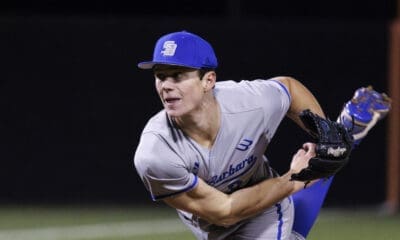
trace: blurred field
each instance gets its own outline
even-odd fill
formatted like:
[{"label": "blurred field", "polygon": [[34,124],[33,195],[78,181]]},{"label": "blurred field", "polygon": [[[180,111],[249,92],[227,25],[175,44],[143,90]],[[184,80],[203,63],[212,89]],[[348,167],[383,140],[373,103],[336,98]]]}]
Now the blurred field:
[{"label": "blurred field", "polygon": [[[194,239],[179,220],[174,210],[156,204],[150,207],[79,207],[75,206],[63,207],[57,206],[35,207],[0,206],[0,240],[128,240],[169,239],[173,240]],[[361,240],[395,240],[400,239],[400,216],[384,216],[373,210],[328,210],[324,209],[308,239],[315,240],[334,240],[338,239]]]}]

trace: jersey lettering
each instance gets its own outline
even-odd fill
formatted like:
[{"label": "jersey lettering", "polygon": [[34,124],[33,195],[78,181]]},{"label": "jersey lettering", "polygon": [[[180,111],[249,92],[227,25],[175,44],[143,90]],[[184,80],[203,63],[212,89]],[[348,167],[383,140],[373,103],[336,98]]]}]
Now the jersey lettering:
[{"label": "jersey lettering", "polygon": [[195,162],[192,170],[192,173],[196,175],[198,174],[200,163],[199,162]]},{"label": "jersey lettering", "polygon": [[239,179],[237,180],[236,180],[228,185],[229,192],[233,192],[238,189],[240,188],[242,182],[243,181]]},{"label": "jersey lettering", "polygon": [[242,151],[246,151],[250,146],[253,142],[252,140],[247,139],[243,139],[238,145],[236,148],[238,150]]},{"label": "jersey lettering", "polygon": [[253,155],[251,155],[251,156],[247,158],[235,165],[230,165],[228,170],[224,171],[222,174],[211,177],[211,180],[207,181],[208,184],[214,186],[220,183],[223,183],[223,181],[236,174],[235,178],[246,170],[250,169],[252,165],[256,162],[257,157]]}]

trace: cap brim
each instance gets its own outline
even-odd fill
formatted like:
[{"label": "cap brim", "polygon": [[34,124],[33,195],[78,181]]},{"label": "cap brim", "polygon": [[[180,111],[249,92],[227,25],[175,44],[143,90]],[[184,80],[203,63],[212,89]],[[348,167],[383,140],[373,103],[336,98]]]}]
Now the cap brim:
[{"label": "cap brim", "polygon": [[147,61],[149,62],[140,62],[137,66],[141,69],[152,69],[156,63],[151,61]]},{"label": "cap brim", "polygon": [[150,61],[148,62],[142,62],[137,65],[139,68],[144,69],[151,69],[155,66],[153,65],[166,65],[177,66],[190,68],[197,69],[201,69],[201,67],[186,65],[187,64],[182,64],[170,62],[158,62]]}]

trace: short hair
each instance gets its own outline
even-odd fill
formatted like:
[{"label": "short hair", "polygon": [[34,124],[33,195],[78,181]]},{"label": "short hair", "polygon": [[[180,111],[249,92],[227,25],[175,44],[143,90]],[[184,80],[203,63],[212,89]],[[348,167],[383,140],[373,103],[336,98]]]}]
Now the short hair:
[{"label": "short hair", "polygon": [[200,79],[202,79],[206,73],[210,72],[211,71],[215,71],[215,69],[209,68],[202,68],[198,70],[199,75]]}]

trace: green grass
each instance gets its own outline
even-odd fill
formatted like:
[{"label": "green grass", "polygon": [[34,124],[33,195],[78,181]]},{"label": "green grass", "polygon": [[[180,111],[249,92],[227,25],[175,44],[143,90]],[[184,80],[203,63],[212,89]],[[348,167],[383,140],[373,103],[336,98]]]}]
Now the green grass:
[{"label": "green grass", "polygon": [[309,236],[309,240],[335,240],[339,239],[352,240],[400,240],[400,215],[390,216],[380,214],[376,211],[367,210],[361,211],[360,210],[354,211],[333,211],[323,210]]},{"label": "green grass", "polygon": [[133,207],[103,206],[41,206],[37,207],[27,206],[0,206],[0,229],[29,228],[42,227],[79,225],[88,224],[93,224],[113,222],[139,221],[152,220],[155,215],[157,219],[163,219],[176,218],[177,216],[174,210],[161,206],[157,205],[150,207]]},{"label": "green grass", "polygon": [[[0,206],[0,240],[23,240],[44,239],[42,230],[51,230],[58,229],[59,236],[45,238],[57,240],[69,239],[78,240],[154,240],[161,239],[182,240],[194,239],[192,234],[180,222],[174,210],[156,204],[150,207],[112,207],[108,206],[86,207],[62,207],[58,206],[46,207],[32,207]],[[400,216],[384,216],[373,210],[346,210],[323,210],[309,236],[308,240],[359,240],[395,240],[400,239]],[[118,230],[112,229],[108,232],[108,226],[118,226],[131,223],[125,229],[129,229],[125,235]],[[162,225],[160,221],[169,223],[174,230],[169,232],[162,232]],[[96,231],[89,231],[92,226],[97,226],[108,234],[96,236]],[[89,235],[83,235],[78,231],[84,227]],[[12,239],[10,234],[17,234]],[[142,229],[141,235],[137,232]],[[139,222],[143,225],[135,225]]]}]

